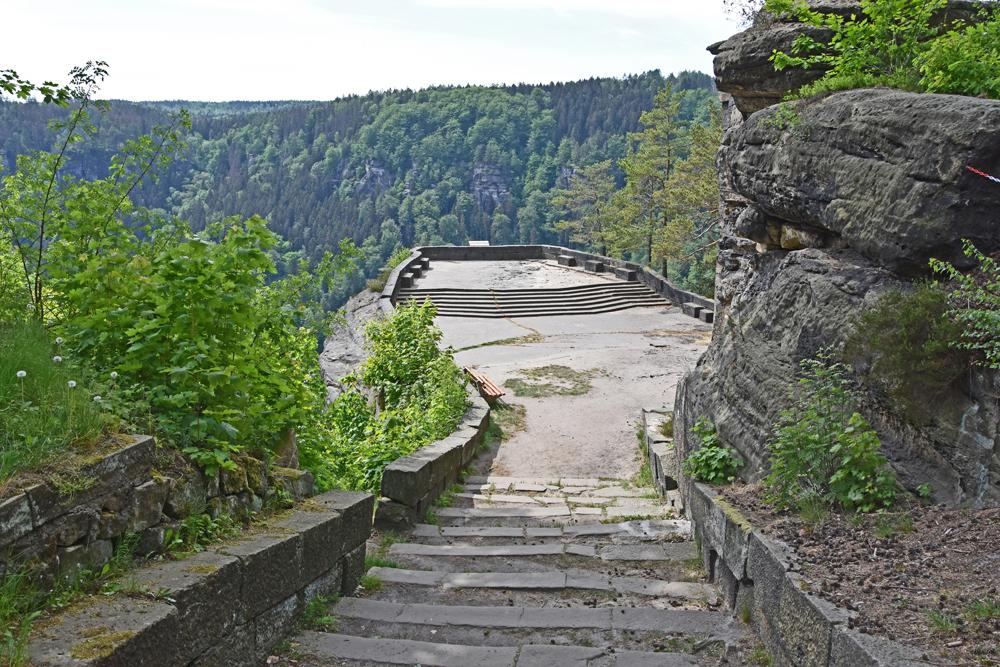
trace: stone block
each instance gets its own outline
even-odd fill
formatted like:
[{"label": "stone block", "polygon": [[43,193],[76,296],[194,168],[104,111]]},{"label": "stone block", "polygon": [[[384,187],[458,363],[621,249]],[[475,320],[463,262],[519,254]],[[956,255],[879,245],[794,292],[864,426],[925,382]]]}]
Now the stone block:
[{"label": "stone block", "polygon": [[175,520],[203,511],[206,506],[208,498],[208,492],[206,480],[203,474],[199,471],[193,469],[174,479],[164,505],[164,513]]},{"label": "stone block", "polygon": [[244,463],[241,461],[234,461],[235,467],[231,469],[224,468],[220,470],[221,493],[227,495],[233,495],[248,490],[247,473]]},{"label": "stone block", "polygon": [[345,553],[359,545],[363,545],[370,536],[374,510],[374,495],[362,492],[340,491],[330,491],[315,497],[311,500],[326,509],[337,512],[341,516],[342,520],[340,527],[342,535],[342,540],[346,547],[340,553]]},{"label": "stone block", "polygon": [[430,453],[420,450],[391,463],[384,470],[381,485],[381,495],[411,507],[415,507],[420,498],[425,494],[432,484],[433,478],[432,466],[436,457]]},{"label": "stone block", "polygon": [[244,667],[255,664],[256,657],[254,650],[254,622],[249,622],[235,627],[229,634],[219,639],[219,641],[192,662],[189,667]]},{"label": "stone block", "polygon": [[95,537],[105,539],[119,535],[121,532],[110,535],[103,535],[98,526],[99,516],[95,508],[83,506],[57,518],[41,527],[41,540],[50,535],[55,539],[58,546],[63,547],[74,545],[80,542],[94,539]]},{"label": "stone block", "polygon": [[365,571],[364,565],[366,549],[366,544],[363,543],[345,555],[342,560],[342,583],[341,594],[345,596],[352,595],[356,590]]},{"label": "stone block", "polygon": [[408,272],[412,274],[414,279],[419,279],[422,275],[422,269],[419,263],[412,263],[408,268]]},{"label": "stone block", "polygon": [[170,490],[169,484],[153,480],[151,480],[135,488],[131,515],[128,530],[132,532],[137,532],[161,522],[163,513],[163,508]]},{"label": "stone block", "polygon": [[203,552],[182,560],[157,563],[136,571],[135,578],[139,585],[151,592],[166,591],[177,612],[177,635],[174,641],[182,664],[192,661],[244,621],[243,607],[239,603],[242,580],[242,565],[238,558],[211,552]]},{"label": "stone block", "polygon": [[254,495],[264,497],[268,489],[267,463],[249,456],[245,456],[241,461],[246,472],[248,490]]},{"label": "stone block", "polygon": [[577,265],[576,259],[572,255],[560,254],[557,259],[559,265],[563,266],[572,267]]},{"label": "stone block", "polygon": [[136,554],[142,556],[147,556],[151,554],[158,553],[162,551],[166,541],[167,531],[176,529],[176,524],[165,523],[148,528],[141,533],[140,538],[136,547]]},{"label": "stone block", "polygon": [[856,631],[838,627],[834,631],[831,643],[828,667],[907,667],[911,665],[934,664],[929,656],[915,647],[903,645],[885,638],[860,633]]},{"label": "stone block", "polygon": [[52,622],[35,626],[28,648],[29,663],[36,667],[176,667],[180,662],[177,655],[178,614],[175,608],[166,603],[123,596],[106,597],[98,596],[91,599],[85,604],[73,607],[55,618]]},{"label": "stone block", "polygon": [[293,512],[288,516],[269,523],[270,527],[297,532],[302,538],[302,560],[299,572],[299,587],[303,588],[337,564],[342,556],[355,545],[346,543],[343,517],[337,512],[332,510],[324,511],[309,511],[300,509]]},{"label": "stone block", "polygon": [[634,282],[638,280],[638,274],[636,270],[625,267],[614,267],[614,274],[616,278],[630,282]]},{"label": "stone block", "polygon": [[90,543],[72,546],[58,550],[58,567],[60,576],[71,579],[77,577],[82,570],[97,571],[112,558],[114,550],[111,540],[96,540]]},{"label": "stone block", "polygon": [[703,308],[700,304],[693,302],[686,302],[681,304],[682,311],[684,314],[694,318],[698,318]]},{"label": "stone block", "polygon": [[243,568],[243,584],[241,595],[247,618],[253,618],[293,595],[299,588],[302,557],[302,539],[298,534],[266,533],[251,537],[235,544],[218,547],[213,552],[240,558]]},{"label": "stone block", "polygon": [[257,661],[262,661],[266,659],[273,648],[287,635],[292,633],[304,609],[303,595],[299,592],[290,596],[264,612],[254,619],[253,623],[254,631],[254,653]]},{"label": "stone block", "polygon": [[604,271],[604,262],[597,260],[585,260],[584,265],[585,270],[591,272],[600,273]]},{"label": "stone block", "polygon": [[414,277],[412,273],[408,272],[399,275],[398,282],[399,287],[404,289],[413,287],[413,279]]},{"label": "stone block", "polygon": [[379,501],[374,520],[374,526],[381,531],[394,531],[399,532],[407,529],[417,522],[418,516],[414,508],[388,498],[383,498]]},{"label": "stone block", "polygon": [[314,479],[311,473],[307,471],[289,468],[277,467],[273,467],[271,471],[272,481],[275,487],[282,489],[294,499],[302,499],[311,496],[314,491]]},{"label": "stone block", "polygon": [[706,323],[714,323],[714,311],[709,309],[703,309],[699,312],[698,318],[702,321]]},{"label": "stone block", "polygon": [[343,573],[344,561],[342,558],[333,568],[321,575],[303,589],[303,595],[304,603],[308,604],[317,597],[331,598],[340,595],[343,588]]},{"label": "stone block", "polygon": [[0,502],[0,548],[7,545],[32,531],[34,527],[30,502],[26,494],[21,494]]},{"label": "stone block", "polygon": [[425,272],[430,269],[430,264],[431,260],[426,257],[422,257],[418,260],[422,270]]}]

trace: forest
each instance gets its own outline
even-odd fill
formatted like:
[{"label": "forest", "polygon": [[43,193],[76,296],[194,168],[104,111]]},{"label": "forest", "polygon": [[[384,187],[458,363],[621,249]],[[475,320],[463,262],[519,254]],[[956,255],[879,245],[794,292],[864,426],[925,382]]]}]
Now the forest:
[{"label": "forest", "polygon": [[[138,205],[186,220],[195,230],[231,216],[261,215],[285,241],[278,268],[282,273],[304,258],[316,261],[347,237],[360,247],[359,269],[330,288],[323,305],[337,308],[401,246],[466,243],[469,239],[487,239],[494,243],[559,243],[657,264],[684,286],[711,291],[711,220],[717,205],[713,192],[695,194],[696,160],[700,145],[709,146],[718,133],[718,104],[712,77],[692,71],[668,76],[652,71],[621,78],[594,78],[578,82],[498,87],[454,87],[380,92],[323,102],[110,102],[92,118],[97,130],[92,139],[69,151],[66,170],[77,178],[106,178],[114,155],[128,139],[170,122],[182,108],[191,116],[183,148],[156,179],[148,179],[131,195]],[[56,136],[47,127],[67,114],[65,107],[29,101],[0,103],[0,149],[6,173],[13,171],[17,155],[52,148]],[[673,170],[681,195],[666,183]]]}]

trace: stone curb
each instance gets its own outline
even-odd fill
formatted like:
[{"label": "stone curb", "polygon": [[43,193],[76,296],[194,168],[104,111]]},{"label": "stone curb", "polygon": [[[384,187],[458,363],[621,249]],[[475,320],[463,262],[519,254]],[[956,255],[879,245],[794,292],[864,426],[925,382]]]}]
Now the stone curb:
[{"label": "stone curb", "polygon": [[379,503],[375,519],[376,526],[383,529],[399,529],[408,527],[423,518],[427,510],[445,490],[457,481],[461,470],[471,462],[484,438],[489,424],[490,406],[474,389],[470,388],[468,394],[470,405],[462,420],[450,436],[425,446],[413,453],[389,464],[383,473],[380,492],[383,497]]},{"label": "stone curb", "polygon": [[374,498],[369,494],[333,491],[315,497],[256,533],[181,560],[153,563],[129,574],[140,594],[90,597],[35,629],[28,651],[33,667],[77,666],[124,667],[241,667],[263,663],[277,643],[294,630],[307,605],[316,597],[354,593],[362,574],[366,540],[370,530]]},{"label": "stone curb", "polygon": [[739,616],[749,615],[754,628],[770,654],[776,667],[787,665],[797,667],[907,667],[930,664],[922,651],[890,640],[860,633],[848,627],[853,614],[807,592],[805,582],[789,565],[789,546],[765,536],[751,525],[748,519],[706,485],[689,481],[686,507],[706,570],[711,580],[720,586],[724,603]]}]

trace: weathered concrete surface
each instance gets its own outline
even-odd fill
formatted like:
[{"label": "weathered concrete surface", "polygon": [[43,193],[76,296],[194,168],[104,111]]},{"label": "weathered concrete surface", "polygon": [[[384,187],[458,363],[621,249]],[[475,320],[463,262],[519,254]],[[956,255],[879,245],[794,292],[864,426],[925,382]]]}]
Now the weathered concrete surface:
[{"label": "weathered concrete surface", "polygon": [[[443,343],[459,350],[455,359],[461,366],[473,366],[501,385],[525,370],[556,364],[589,373],[592,390],[579,396],[517,397],[510,390],[504,401],[526,407],[526,429],[502,443],[489,469],[490,474],[524,477],[564,476],[629,478],[639,469],[634,427],[642,406],[671,406],[674,386],[707,346],[713,327],[683,315],[679,309],[665,301],[663,307],[635,309],[606,314],[498,320],[485,327],[480,319],[445,317],[437,319],[444,334]],[[532,262],[433,262],[431,271],[417,283],[421,288],[488,286],[500,289],[542,288],[615,280],[605,274],[595,274],[536,261]],[[528,342],[500,345],[483,344],[529,336]]]}]

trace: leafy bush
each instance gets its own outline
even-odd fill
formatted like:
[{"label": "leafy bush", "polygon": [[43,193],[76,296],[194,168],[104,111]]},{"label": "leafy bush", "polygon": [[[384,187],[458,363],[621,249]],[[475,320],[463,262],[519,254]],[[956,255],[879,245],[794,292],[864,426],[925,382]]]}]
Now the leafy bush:
[{"label": "leafy bush", "polygon": [[381,292],[386,286],[389,276],[395,268],[409,257],[411,253],[410,249],[401,247],[392,254],[385,262],[383,267],[376,276],[368,281],[367,287],[370,291],[377,292]]},{"label": "leafy bush", "polygon": [[733,450],[722,445],[714,427],[710,421],[703,417],[694,424],[692,431],[701,442],[699,448],[688,456],[683,463],[683,473],[700,481],[712,484],[729,484],[734,482],[743,464],[737,453]]},{"label": "leafy bush", "polygon": [[[328,441],[303,461],[314,472],[321,488],[338,487],[378,492],[383,470],[391,462],[451,433],[464,414],[467,406],[465,378],[449,352],[442,351],[436,346],[442,334],[434,324],[435,308],[430,303],[401,305],[387,320],[372,323],[366,332],[370,355],[356,377],[344,378],[348,388],[332,402],[327,411],[330,428]],[[375,394],[375,400],[369,400],[365,391]]]},{"label": "leafy bush", "polygon": [[74,444],[89,444],[95,441],[113,421],[94,397],[107,395],[61,345],[56,344],[38,323],[0,324],[0,484],[20,470],[35,467]]},{"label": "leafy bush", "polygon": [[855,409],[856,400],[849,383],[846,365],[832,362],[826,353],[816,359],[804,360],[801,365],[803,375],[798,384],[794,406],[782,412],[774,439],[768,445],[771,457],[771,471],[765,482],[768,500],[778,507],[804,509],[819,503],[830,507],[867,512],[893,503],[896,491],[895,477],[880,452],[880,440],[868,423]]},{"label": "leafy bush", "polygon": [[774,14],[789,16],[807,24],[829,30],[833,36],[827,44],[806,35],[797,36],[790,53],[776,52],[770,58],[778,71],[791,67],[811,68],[821,67],[827,70],[823,77],[797,91],[796,96],[803,98],[826,92],[867,87],[884,86],[912,91],[941,92],[997,97],[1000,92],[1000,79],[997,74],[1000,61],[1000,20],[996,17],[973,27],[957,21],[948,24],[934,18],[947,7],[947,0],[861,0],[861,15],[842,16],[813,10],[804,0],[767,0],[765,8]]},{"label": "leafy bush", "polygon": [[893,290],[883,295],[873,307],[860,315],[846,345],[847,356],[856,360],[864,359],[869,362],[867,379],[884,390],[902,412],[913,421],[919,421],[926,412],[927,405],[945,391],[970,365],[969,353],[955,348],[955,343],[961,340],[964,327],[949,316],[948,294],[936,283],[921,283],[911,291]]},{"label": "leafy bush", "polygon": [[950,31],[931,42],[925,51],[918,56],[916,63],[922,75],[920,85],[922,90],[933,93],[947,93],[1000,99],[1000,16],[995,9],[993,17],[981,23]]},{"label": "leafy bush", "polygon": [[985,365],[994,369],[1000,369],[1000,265],[997,260],[982,253],[970,241],[964,241],[964,254],[978,262],[978,269],[969,273],[963,273],[950,264],[939,260],[931,260],[931,267],[936,271],[952,279],[957,285],[950,294],[951,308],[949,315],[956,319],[961,328],[961,339],[955,342],[957,347],[983,354],[985,358]]}]

